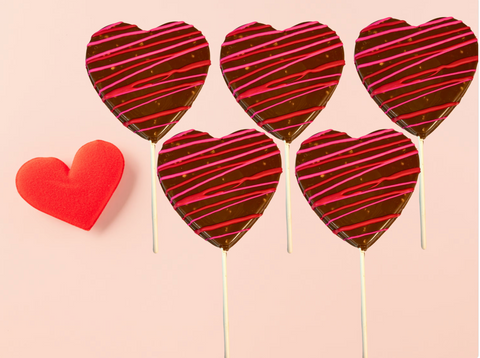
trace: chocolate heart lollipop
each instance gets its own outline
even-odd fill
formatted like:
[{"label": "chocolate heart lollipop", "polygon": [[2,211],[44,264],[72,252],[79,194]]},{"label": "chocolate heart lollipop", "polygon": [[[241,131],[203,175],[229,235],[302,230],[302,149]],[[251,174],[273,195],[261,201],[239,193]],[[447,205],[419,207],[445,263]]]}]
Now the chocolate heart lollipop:
[{"label": "chocolate heart lollipop", "polygon": [[355,65],[363,83],[370,95],[390,119],[402,128],[419,137],[419,148],[421,173],[420,182],[421,246],[426,249],[426,218],[424,186],[423,140],[440,125],[458,104],[471,83],[478,61],[478,44],[474,33],[462,22],[451,17],[436,19],[416,27],[408,25],[405,21],[389,18],[377,21],[361,31],[355,47]]},{"label": "chocolate heart lollipop", "polygon": [[362,344],[363,357],[367,357],[367,340],[365,278],[365,252],[392,224],[401,213],[413,191],[420,171],[418,153],[413,143],[406,136],[391,129],[377,131],[359,138],[351,138],[345,133],[329,130],[317,134],[305,140],[297,153],[296,174],[300,187],[311,207],[332,232],[353,246],[359,248],[360,256]]},{"label": "chocolate heart lollipop", "polygon": [[192,228],[196,234],[215,246],[222,248],[224,339],[225,357],[229,357],[229,336],[226,259],[227,252],[253,225],[263,213],[275,191],[282,171],[280,153],[275,143],[264,134],[252,129],[238,131],[221,138],[212,138],[208,133],[191,130],[178,134],[165,142],[158,158],[158,175],[161,185],[172,205],[188,226]]},{"label": "chocolate heart lollipop", "polygon": [[359,138],[351,138],[345,133],[329,130],[317,134],[305,140],[297,153],[296,168],[296,176],[302,191],[312,208],[333,233],[352,245],[365,251],[387,230],[401,213],[413,191],[420,171],[418,153],[413,143],[404,135],[391,129],[377,131]]},{"label": "chocolate heart lollipop", "polygon": [[338,84],[344,64],[343,45],[336,33],[327,26],[314,21],[302,23],[285,30],[276,30],[269,25],[255,22],[241,26],[227,35],[222,46],[220,63],[223,76],[231,92],[248,115],[262,128],[276,137],[290,143],[304,131],[326,105]]},{"label": "chocolate heart lollipop", "polygon": [[180,21],[167,23],[151,30],[141,30],[135,25],[119,22],[108,26],[93,34],[90,42],[87,46],[86,65],[89,76],[95,89],[103,101],[115,116],[126,127],[143,138],[156,143],[174,126],[191,106],[204,83],[210,63],[209,47],[205,37],[192,25]]},{"label": "chocolate heart lollipop", "polygon": [[344,64],[343,45],[336,33],[327,26],[314,21],[299,24],[285,30],[276,30],[269,25],[254,22],[241,26],[227,35],[221,51],[221,68],[225,81],[237,101],[252,119],[266,131],[285,142],[286,209],[287,225],[287,252],[292,253],[291,206],[289,164],[289,144],[300,135],[322,110],[332,95],[339,81]]},{"label": "chocolate heart lollipop", "polygon": [[230,249],[253,225],[263,213],[275,191],[282,171],[279,150],[275,143],[264,134],[252,129],[236,132],[221,138],[212,138],[208,133],[191,130],[178,134],[165,142],[158,158],[158,177],[162,187],[174,208],[188,225],[199,235],[210,243],[225,250]]},{"label": "chocolate heart lollipop", "polygon": [[469,27],[462,22],[451,17],[436,19],[418,26],[411,26],[402,20],[388,18],[375,22],[362,30],[355,46],[355,65],[363,83],[370,95],[390,119],[402,128],[423,139],[433,132],[458,104],[472,81],[478,61],[478,46],[476,37]]},{"label": "chocolate heart lollipop", "polygon": [[191,25],[180,21],[167,23],[151,30],[141,30],[135,25],[119,22],[108,26],[95,33],[87,46],[86,65],[91,81],[102,100],[116,117],[126,127],[143,138],[150,141],[152,201],[153,252],[158,252],[156,197],[156,144],[180,119],[191,106],[203,85],[210,63],[210,59],[208,43],[200,31]]}]

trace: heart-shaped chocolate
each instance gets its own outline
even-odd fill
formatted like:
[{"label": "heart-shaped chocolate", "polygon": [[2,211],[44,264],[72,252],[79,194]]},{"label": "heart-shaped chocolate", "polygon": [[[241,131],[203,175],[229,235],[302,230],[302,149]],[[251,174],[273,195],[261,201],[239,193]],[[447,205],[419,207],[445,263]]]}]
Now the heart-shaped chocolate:
[{"label": "heart-shaped chocolate", "polygon": [[35,208],[49,215],[86,230],[90,230],[97,220],[116,189],[124,171],[124,157],[118,148],[112,144],[101,140],[97,140],[86,144],[77,151],[70,170],[62,161],[56,158],[34,158],[23,165],[19,170],[16,177],[16,183],[17,189],[22,198]]},{"label": "heart-shaped chocolate", "polygon": [[192,130],[181,133],[165,141],[158,157],[158,177],[169,201],[182,218],[196,233],[212,244],[225,250],[233,246],[253,225],[263,213],[275,191],[282,171],[281,164],[280,151],[271,138],[253,129],[238,131],[221,138],[212,138],[208,133]]},{"label": "heart-shaped chocolate", "polygon": [[413,192],[420,171],[417,150],[411,140],[404,135],[391,129],[376,131],[359,138],[351,138],[345,133],[329,130],[317,134],[305,140],[297,153],[296,166],[296,174],[301,190],[312,208],[333,233],[354,246],[366,251],[387,230],[401,213]]},{"label": "heart-shaped chocolate", "polygon": [[380,107],[382,111],[390,117],[393,122],[409,132],[424,139],[437,128],[459,103],[472,81],[478,61],[478,46],[476,37],[469,27],[462,22],[451,17],[437,18],[420,26],[411,26],[403,20],[388,18],[375,22],[362,30],[356,42],[355,53],[355,65],[362,81],[371,96]]},{"label": "heart-shaped chocolate", "polygon": [[276,30],[269,25],[254,22],[242,26],[228,34],[222,46],[220,63],[224,79],[237,101],[252,119],[262,128],[276,137],[289,143],[299,136],[323,109],[333,93],[339,81],[344,64],[343,45],[336,33],[327,26],[316,22],[306,22],[284,30]]},{"label": "heart-shaped chocolate", "polygon": [[93,34],[90,42],[87,46],[86,65],[90,79],[102,100],[116,117],[133,132],[154,143],[158,142],[181,118],[191,106],[204,83],[210,63],[209,45],[201,32],[191,25],[179,21],[167,23],[151,30],[141,30],[137,26],[121,22],[110,25]]}]

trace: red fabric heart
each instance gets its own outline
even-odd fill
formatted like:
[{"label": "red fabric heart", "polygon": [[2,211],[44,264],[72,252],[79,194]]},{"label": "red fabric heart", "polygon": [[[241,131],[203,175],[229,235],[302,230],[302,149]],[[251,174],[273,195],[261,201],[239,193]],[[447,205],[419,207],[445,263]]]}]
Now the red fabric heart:
[{"label": "red fabric heart", "polygon": [[391,129],[377,131],[359,138],[351,138],[345,133],[329,130],[317,134],[305,140],[297,153],[296,166],[296,176],[303,193],[314,211],[331,230],[335,234],[353,246],[366,250],[390,227],[402,211],[412,194],[420,171],[418,153],[412,141],[404,135]]},{"label": "red fabric heart", "polygon": [[459,103],[472,81],[478,61],[478,46],[476,37],[469,27],[459,20],[450,17],[436,19],[418,26],[411,26],[403,20],[388,18],[375,22],[362,30],[355,46],[355,65],[365,87],[384,113],[395,123],[409,132],[424,139],[435,130]]},{"label": "red fabric heart", "polygon": [[262,128],[276,137],[289,143],[299,136],[323,109],[333,93],[338,83],[345,63],[344,58],[343,44],[335,32],[327,26],[316,22],[305,22],[284,30],[276,30],[269,25],[255,22],[240,27],[228,34],[222,46],[220,63],[224,78],[237,101],[252,119]]},{"label": "red fabric heart", "polygon": [[90,42],[87,46],[86,66],[91,81],[102,100],[122,124],[143,138],[155,143],[163,137],[181,118],[191,106],[203,85],[210,65],[210,57],[208,44],[201,32],[191,25],[180,21],[167,23],[150,30],[141,30],[136,25],[120,22],[108,26],[93,34]]},{"label": "red fabric heart", "polygon": [[79,149],[74,158],[71,169],[67,167],[64,163],[56,158],[35,158],[25,163],[17,172],[16,181],[17,189],[22,198],[35,208],[45,213],[85,230],[90,230],[102,212],[119,183],[124,169],[124,157],[118,148],[112,144],[101,140],[97,140],[86,144]]},{"label": "red fabric heart", "polygon": [[275,192],[282,169],[279,149],[270,137],[253,129],[238,131],[221,138],[212,138],[208,133],[191,130],[178,134],[165,142],[158,158],[158,175],[161,185],[173,207],[191,228],[200,236],[215,246],[228,250],[245,234],[262,215]]}]

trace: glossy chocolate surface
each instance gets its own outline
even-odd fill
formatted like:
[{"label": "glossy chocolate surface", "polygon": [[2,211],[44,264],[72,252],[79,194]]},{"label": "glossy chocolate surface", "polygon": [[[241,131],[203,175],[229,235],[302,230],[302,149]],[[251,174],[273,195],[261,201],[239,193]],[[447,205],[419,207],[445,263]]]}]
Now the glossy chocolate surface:
[{"label": "glossy chocolate surface", "polygon": [[254,121],[267,132],[289,143],[302,133],[306,128],[324,108],[338,84],[345,62],[342,42],[334,31],[327,26],[316,22],[305,22],[285,30],[276,30],[269,25],[255,22],[240,27],[228,34],[222,46],[220,63],[223,76],[230,90],[239,104]]},{"label": "glossy chocolate surface", "polygon": [[303,193],[312,208],[333,233],[353,246],[366,250],[381,237],[401,213],[413,192],[420,171],[417,150],[411,140],[404,135],[391,129],[377,131],[359,138],[351,138],[345,133],[329,130],[316,134],[303,142],[296,159],[296,177]]},{"label": "glossy chocolate surface", "polygon": [[155,143],[163,137],[181,118],[192,105],[204,83],[210,63],[209,45],[201,32],[191,25],[180,21],[165,24],[150,30],[141,30],[137,26],[121,22],[107,26],[93,35],[87,47],[86,62],[87,70],[92,83],[104,103],[123,125],[143,138]]},{"label": "glossy chocolate surface", "polygon": [[212,244],[225,250],[231,249],[262,215],[275,192],[282,169],[279,149],[270,137],[253,129],[238,131],[221,138],[212,138],[208,133],[192,130],[181,133],[165,141],[158,158],[158,176],[161,186],[172,205],[188,226],[204,239]]},{"label": "glossy chocolate surface", "polygon": [[405,21],[391,18],[380,20],[368,26],[361,31],[355,47],[355,65],[365,87],[383,112],[395,123],[409,132],[424,139],[438,127],[459,103],[472,81],[478,63],[478,46],[476,37],[469,27],[459,20],[445,17],[433,20],[417,27],[408,25]]}]

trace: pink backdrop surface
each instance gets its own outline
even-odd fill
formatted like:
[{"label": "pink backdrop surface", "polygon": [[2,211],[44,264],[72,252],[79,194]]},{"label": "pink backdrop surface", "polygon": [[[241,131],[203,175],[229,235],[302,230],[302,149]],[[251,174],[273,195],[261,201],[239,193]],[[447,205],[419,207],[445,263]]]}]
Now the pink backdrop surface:
[{"label": "pink backdrop surface", "polygon": [[[92,33],[113,22],[125,21],[146,29],[174,20],[183,20],[199,28],[210,43],[212,62],[205,86],[191,109],[165,138],[193,127],[219,137],[239,129],[256,127],[229,93],[219,71],[220,46],[229,30],[255,20],[282,29],[312,19],[333,27],[344,43],[346,64],[339,87],[325,109],[300,137],[292,143],[291,165],[301,142],[315,133],[329,128],[345,131],[357,137],[382,128],[398,128],[382,114],[363,88],[353,65],[354,43],[362,27],[389,15],[417,25],[441,16],[452,16],[467,23],[478,36],[478,6],[475,0],[458,0],[454,2],[406,0],[394,3],[375,1],[314,1],[246,0],[234,3],[217,1],[70,1],[10,2],[2,6],[3,35],[0,61],[3,131],[0,185],[0,356],[5,358],[190,357],[223,357],[221,251],[200,239],[185,225],[158,189],[160,254],[153,255],[151,245],[149,143],[124,128],[102,104],[88,79],[84,65],[86,46]],[[410,358],[477,357],[478,171],[478,74],[461,103],[425,143],[428,250],[420,250],[418,187],[400,218],[366,254],[369,357]],[[333,235],[308,206],[294,180],[292,188],[294,254],[286,254],[283,176],[278,191],[260,221],[228,254],[230,315],[231,357],[361,357],[359,252]],[[126,162],[124,177],[96,225],[89,233],[43,214],[29,206],[15,191],[15,174],[22,164],[33,157],[55,156],[70,165],[77,148],[94,139],[110,141],[123,152]]]}]

